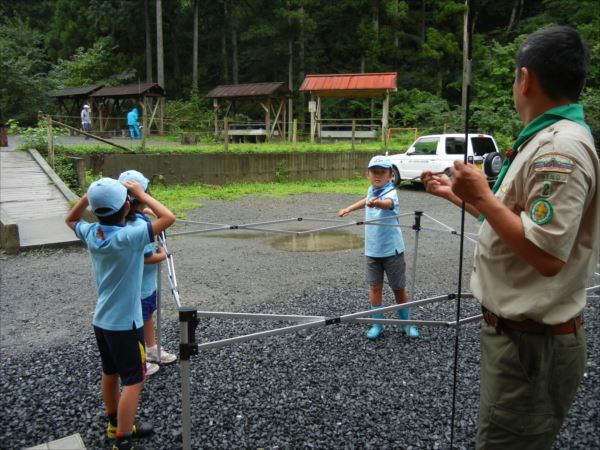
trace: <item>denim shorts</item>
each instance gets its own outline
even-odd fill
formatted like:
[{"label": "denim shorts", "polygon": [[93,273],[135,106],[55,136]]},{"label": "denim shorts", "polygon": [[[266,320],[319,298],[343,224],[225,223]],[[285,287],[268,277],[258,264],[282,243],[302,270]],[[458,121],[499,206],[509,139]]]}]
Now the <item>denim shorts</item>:
[{"label": "denim shorts", "polygon": [[380,258],[366,257],[366,280],[368,285],[379,285],[383,284],[384,278],[384,272],[387,276],[388,282],[392,290],[397,291],[405,288],[406,284],[405,270],[406,266],[404,258],[404,252],[390,257]]},{"label": "denim shorts", "polygon": [[151,295],[141,300],[143,319],[145,323],[152,315],[157,308],[157,303],[156,290]]}]

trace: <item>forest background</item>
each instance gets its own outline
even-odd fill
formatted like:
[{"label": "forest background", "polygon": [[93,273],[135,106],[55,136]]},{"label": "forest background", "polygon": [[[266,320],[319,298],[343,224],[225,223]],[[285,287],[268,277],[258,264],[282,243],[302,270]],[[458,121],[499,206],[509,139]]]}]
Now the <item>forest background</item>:
[{"label": "forest background", "polygon": [[[463,56],[463,26],[464,0],[337,0],[329,2],[314,0],[75,0],[0,0],[0,124],[35,125],[38,112],[55,113],[58,104],[47,94],[54,89],[95,84],[116,85],[157,81],[166,88],[169,132],[199,129],[212,118],[212,105],[202,95],[219,84],[282,81],[290,83],[294,96],[294,115],[303,128],[308,120],[307,99],[297,91],[306,74],[373,72],[398,72],[398,92],[391,96],[390,121],[392,127],[417,127],[422,130],[460,130],[462,125],[461,100]],[[587,84],[581,100],[597,141],[600,133],[600,3],[596,0],[473,0],[472,116],[470,129],[515,138],[521,127],[512,99],[515,51],[528,33],[553,24],[569,25],[579,30],[589,46],[591,57]],[[323,116],[333,118],[371,117],[381,109],[368,100],[349,99],[324,102]]]}]

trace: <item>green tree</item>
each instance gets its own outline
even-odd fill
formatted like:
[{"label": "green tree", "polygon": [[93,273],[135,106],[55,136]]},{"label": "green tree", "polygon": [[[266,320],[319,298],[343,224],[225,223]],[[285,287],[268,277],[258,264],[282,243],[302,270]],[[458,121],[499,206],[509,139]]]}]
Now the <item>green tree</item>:
[{"label": "green tree", "polygon": [[92,47],[87,49],[81,48],[76,49],[75,54],[70,58],[65,60],[60,59],[49,75],[50,82],[57,88],[62,88],[76,86],[85,86],[95,84],[102,84],[110,86],[114,86],[127,83],[135,78],[135,71],[131,68],[125,68],[120,71],[118,69],[118,64],[114,55],[117,54],[118,48],[111,37],[105,37],[98,40]]},{"label": "green tree", "polygon": [[37,120],[37,111],[42,110],[48,110],[50,103],[48,95],[49,87],[45,74],[51,66],[50,62],[47,58],[43,46],[43,36],[38,32],[29,28],[26,24],[14,18],[0,25],[0,85],[0,123],[4,124],[6,120],[13,119],[22,124],[34,124]]}]

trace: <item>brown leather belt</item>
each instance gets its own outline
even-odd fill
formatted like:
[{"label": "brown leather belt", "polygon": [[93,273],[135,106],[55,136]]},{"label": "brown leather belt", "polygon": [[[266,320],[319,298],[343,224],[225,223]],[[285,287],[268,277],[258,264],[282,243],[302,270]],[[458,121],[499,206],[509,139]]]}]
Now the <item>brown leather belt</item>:
[{"label": "brown leather belt", "polygon": [[485,322],[494,327],[499,334],[502,328],[532,334],[540,334],[559,335],[575,333],[578,328],[583,325],[583,319],[581,314],[566,322],[554,325],[545,325],[529,319],[522,321],[515,321],[499,317],[482,306],[482,311]]}]

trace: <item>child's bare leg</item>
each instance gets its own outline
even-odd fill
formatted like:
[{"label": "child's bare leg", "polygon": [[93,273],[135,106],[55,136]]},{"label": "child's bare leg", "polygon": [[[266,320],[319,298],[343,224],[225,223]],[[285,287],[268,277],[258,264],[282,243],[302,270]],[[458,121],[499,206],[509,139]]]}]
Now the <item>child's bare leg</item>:
[{"label": "child's bare leg", "polygon": [[152,313],[148,319],[148,320],[144,321],[143,329],[144,333],[144,338],[146,347],[154,347],[156,344],[154,324],[153,317]]},{"label": "child's bare leg", "polygon": [[408,299],[407,295],[407,291],[405,287],[402,289],[393,291],[395,299],[397,304],[406,303]]},{"label": "child's bare leg", "polygon": [[117,412],[118,407],[120,399],[119,386],[119,378],[118,374],[108,375],[102,372],[101,385],[101,391],[103,400],[107,413],[111,414]]},{"label": "child's bare leg", "polygon": [[381,306],[382,298],[383,284],[378,284],[380,285],[370,285],[369,288],[369,292],[370,302],[371,306],[376,307],[377,307]]},{"label": "child's bare leg", "polygon": [[124,433],[131,433],[133,428],[136,413],[140,394],[144,382],[143,381],[134,385],[124,386],[118,406],[118,420],[117,435]]}]

